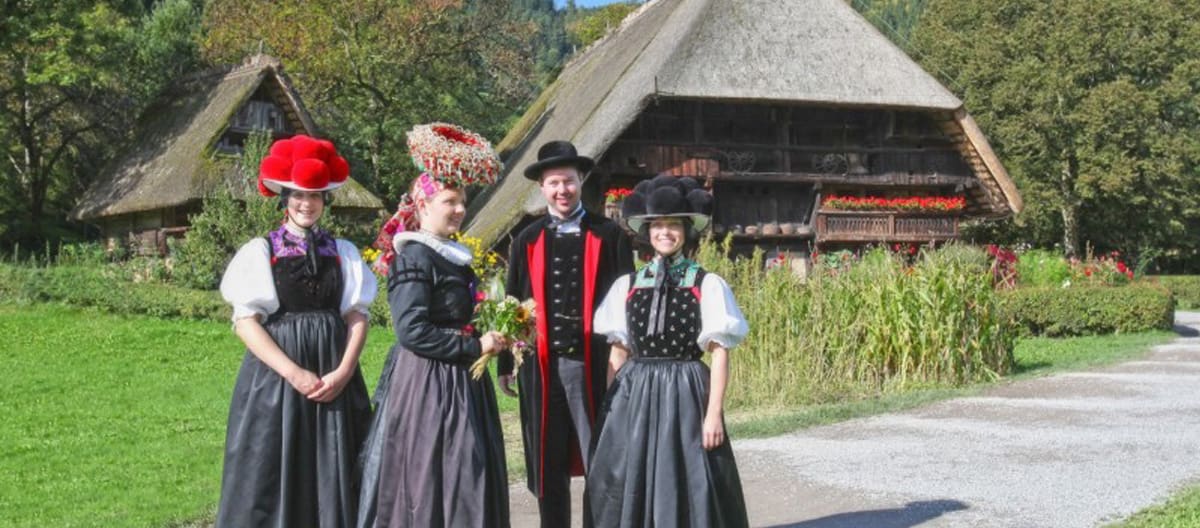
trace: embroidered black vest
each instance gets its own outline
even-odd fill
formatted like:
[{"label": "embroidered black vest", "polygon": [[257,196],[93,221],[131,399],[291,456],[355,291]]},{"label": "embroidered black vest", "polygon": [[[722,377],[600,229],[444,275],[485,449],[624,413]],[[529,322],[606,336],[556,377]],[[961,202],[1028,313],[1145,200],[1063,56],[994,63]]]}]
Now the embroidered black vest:
[{"label": "embroidered black vest", "polygon": [[662,285],[655,296],[657,275],[656,262],[631,276],[631,289],[628,295],[626,315],[632,346],[632,356],[641,358],[698,359],[704,354],[696,343],[701,330],[700,287],[706,272],[694,263],[684,260],[682,268],[667,283]]}]

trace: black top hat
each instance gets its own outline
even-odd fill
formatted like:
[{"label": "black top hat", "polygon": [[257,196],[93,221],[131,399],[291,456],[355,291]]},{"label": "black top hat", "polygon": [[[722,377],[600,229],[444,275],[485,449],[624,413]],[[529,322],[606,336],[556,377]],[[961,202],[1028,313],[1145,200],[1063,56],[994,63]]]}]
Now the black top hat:
[{"label": "black top hat", "polygon": [[594,165],[594,161],[590,158],[578,154],[576,148],[571,142],[562,140],[545,142],[538,150],[538,161],[528,166],[524,172],[524,176],[530,180],[539,181],[544,170],[555,167],[574,166],[583,174],[588,173]]},{"label": "black top hat", "polygon": [[622,205],[622,216],[625,223],[631,231],[638,232],[643,225],[657,218],[674,217],[691,219],[691,236],[697,235],[708,227],[713,207],[713,196],[702,188],[697,180],[689,177],[679,177],[663,174],[652,179],[640,182],[633,188],[633,193],[626,197]]}]

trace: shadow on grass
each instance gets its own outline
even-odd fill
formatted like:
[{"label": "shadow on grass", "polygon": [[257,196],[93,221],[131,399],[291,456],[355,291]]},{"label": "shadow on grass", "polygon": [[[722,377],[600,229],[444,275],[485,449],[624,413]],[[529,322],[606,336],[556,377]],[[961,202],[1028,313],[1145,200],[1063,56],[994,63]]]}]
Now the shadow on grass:
[{"label": "shadow on grass", "polygon": [[911,502],[900,508],[895,508],[841,513],[795,523],[776,525],[769,528],[855,528],[862,527],[885,528],[908,528],[917,526],[948,513],[969,509],[968,505],[959,500],[940,500]]}]

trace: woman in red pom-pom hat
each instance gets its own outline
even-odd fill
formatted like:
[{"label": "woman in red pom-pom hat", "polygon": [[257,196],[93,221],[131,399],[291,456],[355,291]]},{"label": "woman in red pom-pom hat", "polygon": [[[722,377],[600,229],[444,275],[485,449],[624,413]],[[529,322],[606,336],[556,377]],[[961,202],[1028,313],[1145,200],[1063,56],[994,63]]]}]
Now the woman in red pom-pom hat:
[{"label": "woman in red pom-pom hat", "polygon": [[220,288],[223,296],[233,307],[234,330],[248,347],[233,392],[228,423],[221,494],[216,527],[351,527],[357,517],[357,458],[371,420],[370,404],[358,361],[367,333],[368,308],[376,293],[376,280],[352,243],[334,237],[316,226],[329,203],[329,193],[347,181],[349,167],[330,142],[299,135],[275,142],[260,166],[259,189],[265,196],[278,196],[286,219],[281,227],[242,246],[225,271]]}]

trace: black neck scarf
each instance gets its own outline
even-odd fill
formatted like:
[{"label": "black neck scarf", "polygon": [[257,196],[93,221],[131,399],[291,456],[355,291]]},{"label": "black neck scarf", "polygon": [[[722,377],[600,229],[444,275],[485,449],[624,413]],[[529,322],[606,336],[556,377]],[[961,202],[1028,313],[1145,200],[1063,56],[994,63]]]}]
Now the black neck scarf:
[{"label": "black neck scarf", "polygon": [[682,251],[673,255],[657,257],[652,265],[651,271],[654,275],[654,282],[647,335],[657,335],[662,334],[666,326],[666,317],[670,289],[680,285],[691,262],[682,256]]}]

